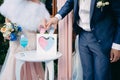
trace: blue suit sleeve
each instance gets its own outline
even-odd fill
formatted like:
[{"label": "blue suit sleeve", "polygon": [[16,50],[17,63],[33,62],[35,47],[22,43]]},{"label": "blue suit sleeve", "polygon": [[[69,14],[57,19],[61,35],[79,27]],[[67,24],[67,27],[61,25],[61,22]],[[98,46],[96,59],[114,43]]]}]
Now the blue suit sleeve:
[{"label": "blue suit sleeve", "polygon": [[113,15],[117,22],[115,35],[114,39],[114,43],[120,44],[120,0],[110,0],[110,3],[112,11],[114,15]]},{"label": "blue suit sleeve", "polygon": [[60,14],[62,17],[63,18],[73,9],[74,5],[74,1],[72,0],[67,0],[63,6],[59,11],[58,14]]}]

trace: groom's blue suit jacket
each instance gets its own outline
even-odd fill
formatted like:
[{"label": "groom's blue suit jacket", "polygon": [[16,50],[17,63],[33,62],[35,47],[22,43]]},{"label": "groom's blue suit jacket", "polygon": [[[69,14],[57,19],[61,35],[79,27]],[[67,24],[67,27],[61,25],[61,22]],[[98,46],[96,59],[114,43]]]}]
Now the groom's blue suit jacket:
[{"label": "groom's blue suit jacket", "polygon": [[[96,5],[98,1],[99,0],[91,0],[90,16],[90,26],[92,31],[96,37],[97,40],[99,41],[103,48],[103,51],[110,51],[112,43],[115,43],[120,44],[120,0],[107,0],[105,1],[109,1],[110,4],[105,6],[101,9],[102,8],[97,8]],[[80,18],[78,14],[79,10],[79,0],[67,0],[65,4],[58,13],[59,14],[62,16],[63,19],[73,8],[74,15],[74,19],[73,28],[76,33],[80,33],[81,29],[77,24],[77,23]]]}]

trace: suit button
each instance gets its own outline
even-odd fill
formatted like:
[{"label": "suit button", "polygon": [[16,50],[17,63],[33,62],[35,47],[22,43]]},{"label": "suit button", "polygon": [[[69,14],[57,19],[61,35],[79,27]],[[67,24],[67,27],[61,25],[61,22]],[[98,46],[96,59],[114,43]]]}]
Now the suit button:
[{"label": "suit button", "polygon": [[93,31],[94,29],[95,28],[90,29]]},{"label": "suit button", "polygon": [[102,40],[98,40],[99,44],[101,41]]}]

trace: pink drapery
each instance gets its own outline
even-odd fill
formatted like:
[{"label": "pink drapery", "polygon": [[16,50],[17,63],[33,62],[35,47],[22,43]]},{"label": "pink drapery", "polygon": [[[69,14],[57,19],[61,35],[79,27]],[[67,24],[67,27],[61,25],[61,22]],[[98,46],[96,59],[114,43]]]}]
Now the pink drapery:
[{"label": "pink drapery", "polygon": [[[60,21],[58,27],[59,25],[59,50],[63,55],[58,61],[58,80],[71,80],[72,66],[71,68],[72,58],[72,11],[70,14],[66,16],[63,20]],[[57,6],[58,10],[63,6],[66,1],[67,0],[57,0]]]}]

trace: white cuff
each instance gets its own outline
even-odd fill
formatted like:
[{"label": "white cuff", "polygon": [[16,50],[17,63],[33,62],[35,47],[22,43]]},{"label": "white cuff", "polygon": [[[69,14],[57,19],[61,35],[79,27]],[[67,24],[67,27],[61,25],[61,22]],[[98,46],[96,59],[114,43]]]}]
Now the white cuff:
[{"label": "white cuff", "polygon": [[113,49],[120,50],[120,44],[113,43],[112,46]]},{"label": "white cuff", "polygon": [[56,14],[55,17],[59,19],[57,20],[61,20],[62,18],[63,17],[59,14]]}]

